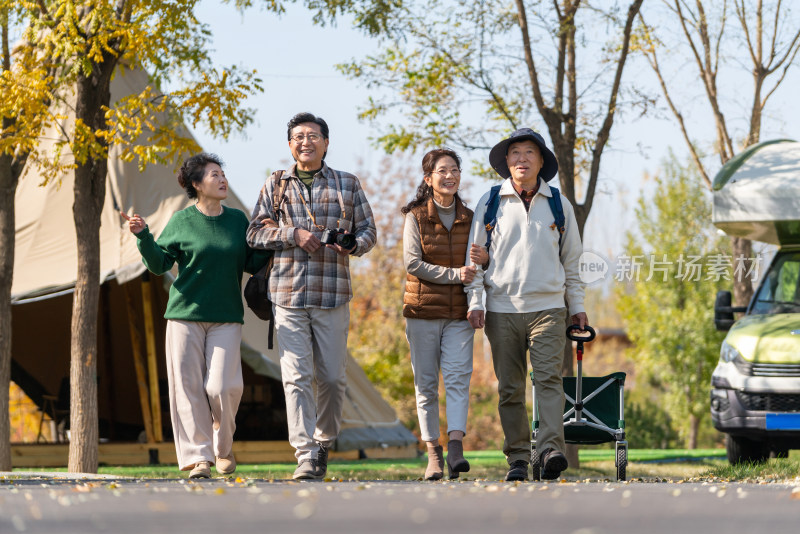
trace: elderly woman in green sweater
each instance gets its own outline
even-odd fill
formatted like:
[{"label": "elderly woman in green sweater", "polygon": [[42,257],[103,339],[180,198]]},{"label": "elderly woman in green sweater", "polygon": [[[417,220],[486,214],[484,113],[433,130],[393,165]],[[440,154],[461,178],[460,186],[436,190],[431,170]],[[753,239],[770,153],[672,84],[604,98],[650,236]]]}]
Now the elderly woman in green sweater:
[{"label": "elderly woman in green sweater", "polygon": [[141,216],[122,214],[135,236],[146,267],[157,276],[165,273],[177,262],[178,275],[170,289],[167,310],[166,352],[171,418],[178,461],[181,470],[191,470],[190,478],[210,478],[210,464],[215,464],[217,473],[225,475],[232,473],[236,466],[232,448],[236,414],[243,390],[240,347],[244,311],[241,296],[242,271],[255,272],[268,261],[268,252],[251,250],[246,243],[247,216],[242,211],[220,204],[228,196],[228,183],[218,156],[202,153],[185,160],[179,172],[178,181],[194,204],[174,214],[156,241]]}]

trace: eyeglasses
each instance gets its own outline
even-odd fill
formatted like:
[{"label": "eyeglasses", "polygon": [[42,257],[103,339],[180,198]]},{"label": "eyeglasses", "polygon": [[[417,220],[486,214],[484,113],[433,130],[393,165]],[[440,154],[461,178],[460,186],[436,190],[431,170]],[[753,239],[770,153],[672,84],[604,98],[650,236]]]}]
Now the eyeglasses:
[{"label": "eyeglasses", "polygon": [[447,177],[449,173],[450,174],[455,177],[456,177],[460,176],[461,172],[459,169],[450,169],[452,170],[442,171],[432,171],[431,175],[432,174],[436,174],[442,177]]},{"label": "eyeglasses", "polygon": [[319,142],[323,137],[319,134],[311,133],[306,135],[302,134],[296,134],[290,137],[291,140],[297,143],[302,143],[306,139],[313,143]]}]

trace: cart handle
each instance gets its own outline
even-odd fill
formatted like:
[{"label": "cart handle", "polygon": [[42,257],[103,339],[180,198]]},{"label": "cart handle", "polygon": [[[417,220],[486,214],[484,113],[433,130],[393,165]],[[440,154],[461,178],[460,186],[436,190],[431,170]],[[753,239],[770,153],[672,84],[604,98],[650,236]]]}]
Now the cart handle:
[{"label": "cart handle", "polygon": [[[567,327],[566,335],[568,339],[581,343],[587,343],[592,341],[596,336],[596,332],[590,325],[586,325],[582,330],[579,325],[571,325]],[[587,333],[588,331],[588,336],[584,335],[574,335],[573,332],[575,331]]]}]

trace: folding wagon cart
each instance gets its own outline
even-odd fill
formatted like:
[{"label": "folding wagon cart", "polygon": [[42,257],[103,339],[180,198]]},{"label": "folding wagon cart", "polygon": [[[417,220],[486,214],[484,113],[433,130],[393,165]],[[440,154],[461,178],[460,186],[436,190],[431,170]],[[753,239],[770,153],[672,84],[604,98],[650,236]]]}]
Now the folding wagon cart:
[{"label": "folding wagon cart", "polygon": [[[615,441],[615,461],[617,481],[626,481],[627,451],[627,442],[625,438],[624,405],[624,384],[626,373],[617,372],[601,377],[584,377],[582,373],[583,344],[592,341],[596,336],[595,330],[587,325],[583,331],[576,325],[572,325],[567,328],[567,339],[577,342],[577,377],[563,377],[563,385],[565,393],[565,407],[563,419],[566,442],[574,444],[596,444]],[[539,430],[539,417],[534,372],[531,372],[533,410],[531,448],[531,464],[533,468],[533,480],[540,480],[543,467],[537,446],[537,437]],[[580,332],[588,332],[588,336],[575,335]]]}]

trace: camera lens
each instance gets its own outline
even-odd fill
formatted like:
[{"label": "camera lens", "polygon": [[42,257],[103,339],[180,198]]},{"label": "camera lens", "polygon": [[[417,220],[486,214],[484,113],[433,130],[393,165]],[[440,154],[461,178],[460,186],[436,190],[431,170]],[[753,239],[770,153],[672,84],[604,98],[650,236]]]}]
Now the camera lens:
[{"label": "camera lens", "polygon": [[343,248],[348,249],[352,249],[356,244],[356,238],[354,234],[349,234],[339,233],[336,237],[337,244],[338,244]]}]

